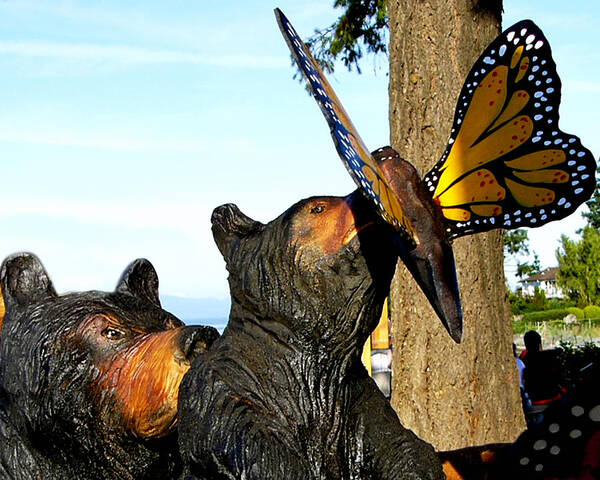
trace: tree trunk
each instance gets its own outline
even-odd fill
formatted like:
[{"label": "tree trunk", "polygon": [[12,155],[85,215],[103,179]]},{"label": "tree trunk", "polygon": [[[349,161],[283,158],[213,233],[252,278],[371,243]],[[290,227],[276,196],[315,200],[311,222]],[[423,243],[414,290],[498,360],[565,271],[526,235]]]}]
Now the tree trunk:
[{"label": "tree trunk", "polygon": [[[404,425],[442,451],[486,443],[513,441],[525,426],[521,406],[516,365],[512,353],[512,326],[506,301],[501,230],[456,239],[454,246],[464,314],[464,333],[461,345],[454,344],[404,265],[399,264],[391,291],[392,337],[394,346],[392,403]],[[440,157],[448,140],[457,98],[464,79],[473,63],[483,50],[500,32],[501,2],[464,0],[389,0],[390,40],[390,120],[392,145],[402,156],[410,161],[423,173],[427,172]]]}]

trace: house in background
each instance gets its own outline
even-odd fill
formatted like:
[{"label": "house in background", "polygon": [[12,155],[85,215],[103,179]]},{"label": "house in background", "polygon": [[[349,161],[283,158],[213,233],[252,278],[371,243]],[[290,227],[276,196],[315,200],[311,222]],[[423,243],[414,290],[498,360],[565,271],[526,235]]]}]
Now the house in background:
[{"label": "house in background", "polygon": [[565,296],[561,289],[557,284],[556,277],[558,271],[558,267],[552,267],[554,268],[549,268],[538,274],[533,275],[520,282],[522,284],[521,293],[524,296],[533,296],[536,288],[543,290],[547,298],[564,298]]}]

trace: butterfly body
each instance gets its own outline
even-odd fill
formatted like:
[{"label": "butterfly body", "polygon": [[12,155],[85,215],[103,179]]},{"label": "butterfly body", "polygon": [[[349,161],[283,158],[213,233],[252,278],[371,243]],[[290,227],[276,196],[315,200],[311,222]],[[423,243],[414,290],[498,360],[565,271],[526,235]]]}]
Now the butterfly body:
[{"label": "butterfly body", "polygon": [[441,208],[431,197],[416,168],[409,162],[401,158],[395,150],[388,146],[376,150],[372,154],[392,188],[397,192],[405,213],[414,228],[417,244],[414,248],[408,248],[400,235],[396,242],[400,257],[423,291],[449,333],[456,342],[460,341],[462,334],[462,313],[454,257],[443,219]]}]

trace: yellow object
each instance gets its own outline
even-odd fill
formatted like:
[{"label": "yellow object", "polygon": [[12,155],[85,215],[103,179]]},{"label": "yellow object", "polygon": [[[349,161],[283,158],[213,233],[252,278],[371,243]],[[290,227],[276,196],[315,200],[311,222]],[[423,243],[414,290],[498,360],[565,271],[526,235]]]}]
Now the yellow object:
[{"label": "yellow object", "polygon": [[499,227],[536,226],[568,215],[595,186],[592,171],[594,164],[592,154],[579,144],[579,139],[558,129],[558,109],[560,101],[560,85],[546,40],[533,24],[522,23],[516,30],[506,32],[489,47],[468,75],[459,100],[450,140],[442,159],[424,178],[447,221],[451,237]]},{"label": "yellow object", "polygon": [[363,348],[362,357],[362,362],[366,368],[370,376],[372,375],[372,362],[371,360],[372,350],[381,350],[390,348],[389,336],[388,299],[386,299],[384,303],[380,320],[376,328],[366,342]]},{"label": "yellow object", "polygon": [[376,328],[373,332],[371,336],[371,347],[373,350],[386,349],[390,349],[389,334],[388,304],[387,298],[384,303],[382,312],[381,317],[379,323]]},{"label": "yellow object", "polygon": [[3,320],[5,313],[5,307],[1,290],[0,288],[0,330],[1,332],[3,321]]},{"label": "yellow object", "polygon": [[362,358],[362,362],[363,364],[366,368],[370,377],[372,374],[371,351],[371,337],[369,337],[366,342],[363,349]]}]

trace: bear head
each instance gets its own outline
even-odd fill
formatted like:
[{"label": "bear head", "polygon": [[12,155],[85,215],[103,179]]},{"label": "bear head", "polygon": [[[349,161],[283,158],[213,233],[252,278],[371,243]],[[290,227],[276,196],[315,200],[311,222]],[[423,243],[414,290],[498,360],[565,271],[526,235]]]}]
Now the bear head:
[{"label": "bear head", "polygon": [[[137,259],[125,270],[113,293],[95,291],[58,295],[40,261],[33,254],[21,253],[7,257],[0,272],[5,309],[0,337],[0,399],[7,418],[22,438],[45,457],[85,463],[100,475],[103,462],[121,466],[138,479],[145,475],[137,466],[152,463],[153,454],[143,450],[148,444],[153,451],[160,450],[160,440],[172,436],[177,417],[177,401],[179,384],[191,361],[217,338],[218,334],[212,327],[185,327],[181,321],[161,308],[158,293],[158,277],[152,265],[145,259]],[[114,474],[128,478],[116,465]]]},{"label": "bear head", "polygon": [[318,344],[341,345],[351,341],[361,346],[377,323],[382,303],[388,293],[398,255],[392,241],[395,231],[380,216],[358,190],[345,197],[324,196],[308,198],[295,204],[273,221],[263,224],[247,217],[232,203],[214,209],[212,220],[212,230],[217,245],[225,260],[228,272],[232,301],[230,324],[237,319],[251,318],[266,323],[283,325],[303,342],[312,345]]}]

